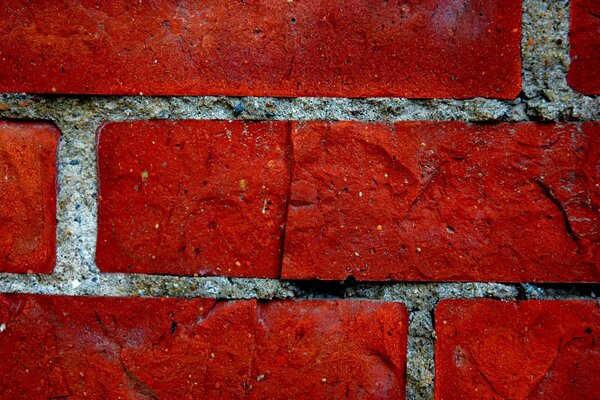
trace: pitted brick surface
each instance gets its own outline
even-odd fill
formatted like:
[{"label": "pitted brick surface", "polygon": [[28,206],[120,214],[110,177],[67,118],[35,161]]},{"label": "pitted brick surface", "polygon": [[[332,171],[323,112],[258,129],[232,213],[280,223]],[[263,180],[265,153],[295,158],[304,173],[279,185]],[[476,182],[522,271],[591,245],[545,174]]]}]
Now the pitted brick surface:
[{"label": "pitted brick surface", "polygon": [[189,1],[161,0],[151,4],[125,1],[98,2],[61,0],[28,2],[20,0],[7,3],[0,11],[0,39],[2,46],[0,77],[0,92],[175,95],[290,96],[450,98],[515,98],[520,90],[520,54],[521,0],[413,1],[408,2],[359,0],[340,2],[336,0],[274,1]]},{"label": "pitted brick surface", "polygon": [[587,95],[600,95],[600,2],[593,0],[571,0],[571,28],[570,32],[571,56],[571,62],[568,75],[569,84],[576,90]]},{"label": "pitted brick surface", "polygon": [[289,183],[289,124],[285,122],[189,121],[143,121],[106,124],[100,128],[98,135],[99,197],[99,223],[96,261],[101,271],[185,275],[208,275],[278,277],[280,272],[281,244]]},{"label": "pitted brick surface", "polygon": [[56,176],[57,172],[56,155],[60,133],[56,127],[48,123],[9,121],[0,121],[0,272],[8,272],[23,273],[28,272],[51,273],[55,265],[56,243]]},{"label": "pitted brick surface", "polygon": [[282,276],[289,279],[321,279],[342,280],[349,276],[362,280],[569,282],[598,281],[600,227],[598,176],[597,166],[600,161],[599,124],[504,124],[476,125],[457,122],[422,122],[387,124],[315,121],[295,124],[292,134],[294,160]]},{"label": "pitted brick surface", "polygon": [[485,399],[600,399],[600,376],[594,372],[600,362],[600,309],[596,301],[539,301],[503,302],[492,300],[445,300],[436,308],[436,383],[435,398],[447,400],[472,398]]},{"label": "pitted brick surface", "polygon": [[81,397],[95,399],[118,398],[186,399],[211,398],[244,399],[303,399],[318,398],[341,399],[404,399],[407,319],[406,311],[402,304],[365,301],[274,301],[270,302],[163,299],[10,295],[0,295],[0,349],[4,359],[0,367],[0,397],[14,399]]}]

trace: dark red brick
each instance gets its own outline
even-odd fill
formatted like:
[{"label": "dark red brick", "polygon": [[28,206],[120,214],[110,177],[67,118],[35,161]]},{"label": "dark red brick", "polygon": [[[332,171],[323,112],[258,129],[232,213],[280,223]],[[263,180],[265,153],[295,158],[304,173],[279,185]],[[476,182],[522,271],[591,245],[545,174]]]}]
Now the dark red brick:
[{"label": "dark red brick", "polygon": [[406,353],[407,313],[402,304],[364,301],[217,301],[208,299],[86,298],[25,295],[0,295],[0,349],[3,359],[0,365],[0,385],[3,389],[2,398],[20,399],[73,397],[94,399],[121,398],[200,399],[300,399],[317,398],[340,399],[403,399],[405,390],[404,374]]},{"label": "dark red brick", "polygon": [[[257,346],[259,357],[255,358],[257,372],[268,372],[261,384],[261,390],[255,393],[257,399],[277,398],[354,399],[404,399],[406,342],[408,316],[404,306],[398,303],[341,300],[343,301],[283,301],[260,303],[258,315],[257,336]],[[292,388],[293,396],[286,397],[274,395],[281,392],[282,388]]]},{"label": "dark red brick", "polygon": [[201,3],[194,1],[161,0],[157,2],[44,0],[33,2],[18,0],[5,3],[0,10],[0,40],[1,44],[0,92],[20,92],[179,95],[183,94],[251,96],[331,96],[350,97],[383,96],[421,98],[437,97],[466,98],[474,97],[515,98],[520,90],[520,56],[521,0],[493,0],[382,2],[369,0],[243,1],[208,0]]},{"label": "dark red brick", "polygon": [[504,302],[493,300],[448,300],[440,302],[435,313],[436,340],[435,357],[435,399],[528,399],[533,400],[600,399],[600,376],[597,372],[600,364],[600,309],[596,301],[532,301]]},{"label": "dark red brick", "polygon": [[98,134],[99,192],[99,223],[96,262],[101,271],[186,275],[216,275],[262,277],[278,277],[280,272],[283,225],[289,188],[289,122],[181,121],[146,121],[111,123],[101,127]]},{"label": "dark red brick", "polygon": [[570,4],[571,10],[571,17],[570,40],[571,62],[568,75],[568,81],[570,86],[581,93],[591,95],[600,95],[600,2],[596,0],[572,0]]},{"label": "dark red brick", "polygon": [[60,132],[51,123],[0,121],[0,272],[26,273],[24,272],[51,273],[55,265],[56,251],[56,194],[57,190],[56,175],[56,156]]},{"label": "dark red brick", "polygon": [[390,124],[347,122],[308,122],[296,124],[292,131],[293,154],[292,187],[286,232],[282,276],[287,279],[324,279],[341,280],[353,275],[358,280],[529,281],[565,282],[598,281],[600,277],[600,190],[600,124],[514,124],[474,125],[457,122],[417,122]]}]

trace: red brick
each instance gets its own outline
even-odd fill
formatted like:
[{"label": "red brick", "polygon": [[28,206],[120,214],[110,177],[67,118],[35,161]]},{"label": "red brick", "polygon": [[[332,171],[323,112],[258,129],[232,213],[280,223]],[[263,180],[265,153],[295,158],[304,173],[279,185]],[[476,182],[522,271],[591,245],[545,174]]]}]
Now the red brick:
[{"label": "red brick", "polygon": [[[284,301],[260,303],[257,330],[257,348],[261,356],[255,359],[258,372],[269,371],[259,391],[255,393],[257,399],[276,398],[355,399],[404,399],[406,342],[408,316],[404,306],[398,303],[341,300],[343,301]],[[283,388],[292,387],[294,396],[275,396]]]},{"label": "red brick", "polygon": [[325,279],[340,280],[352,275],[359,280],[529,281],[568,282],[598,281],[600,258],[600,199],[598,166],[600,162],[600,124],[514,124],[474,125],[457,122],[417,122],[390,124],[350,122],[308,122],[296,124],[292,130],[293,154],[292,187],[286,232],[282,276],[287,279]]},{"label": "red brick", "polygon": [[435,358],[435,399],[537,399],[552,400],[575,399],[600,399],[600,376],[597,372],[600,364],[600,309],[596,301],[533,301],[503,302],[492,300],[449,300],[440,302],[435,313],[436,339]]},{"label": "red brick", "polygon": [[570,40],[571,62],[568,75],[568,81],[570,86],[581,93],[589,95],[600,95],[600,3],[596,0],[571,0],[571,17]]},{"label": "red brick", "polygon": [[56,193],[57,189],[56,178],[56,156],[59,138],[59,130],[51,123],[0,121],[0,272],[26,273],[24,272],[51,273],[55,265],[56,251]]},{"label": "red brick", "polygon": [[98,130],[99,198],[99,222],[96,261],[100,271],[187,275],[216,275],[262,277],[279,277],[283,227],[289,189],[289,122],[181,121],[138,121],[106,124]]},{"label": "red brick", "polygon": [[406,353],[407,313],[402,304],[364,301],[217,301],[208,299],[86,298],[25,295],[0,295],[0,349],[4,359],[0,365],[0,385],[3,389],[2,398],[57,398],[64,397],[99,399],[136,398],[185,399],[306,399],[310,398],[347,399],[403,399],[405,390],[404,374]]},{"label": "red brick", "polygon": [[0,41],[2,45],[0,76],[0,92],[17,92],[178,95],[291,96],[330,96],[350,97],[383,96],[421,98],[437,97],[466,98],[474,97],[515,98],[520,90],[520,56],[521,0],[493,0],[382,2],[369,0],[237,1],[208,0],[203,2],[167,0],[153,2],[45,0],[33,2],[18,0],[5,3],[0,10]]}]

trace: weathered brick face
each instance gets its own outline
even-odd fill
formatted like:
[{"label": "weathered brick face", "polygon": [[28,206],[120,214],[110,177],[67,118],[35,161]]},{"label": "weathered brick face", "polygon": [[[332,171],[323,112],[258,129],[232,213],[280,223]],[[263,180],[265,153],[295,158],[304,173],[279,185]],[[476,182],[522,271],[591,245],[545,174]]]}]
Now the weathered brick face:
[{"label": "weathered brick face", "polygon": [[21,295],[1,295],[0,300],[0,349],[6,360],[0,365],[1,398],[58,398],[70,396],[80,398],[186,398],[274,399],[307,398],[307,394],[320,398],[343,398],[404,399],[407,317],[406,309],[401,304],[363,301],[275,301],[264,303],[253,301],[217,301],[213,299],[147,299],[85,298]]},{"label": "weathered brick face", "polygon": [[55,266],[56,242],[56,155],[60,133],[53,125],[46,123],[0,121],[0,272],[10,272],[23,273],[27,272],[50,273]]},{"label": "weathered brick face", "polygon": [[292,135],[294,154],[291,195],[283,263],[283,277],[298,279],[344,279],[351,275],[360,280],[527,281],[598,281],[599,198],[597,165],[600,161],[598,139],[600,124],[515,124],[475,125],[456,122],[378,124],[346,122],[308,122],[295,124]]},{"label": "weathered brick face", "polygon": [[579,282],[598,281],[599,199],[597,166],[599,124],[510,124],[480,125],[455,122],[374,123],[342,122],[247,123],[216,121],[141,121],[104,125],[99,134],[100,199],[97,262],[102,271],[190,275],[213,275],[263,277],[342,280],[350,276],[360,280]]},{"label": "weathered brick face", "polygon": [[0,91],[11,92],[131,94],[179,95],[184,94],[250,96],[320,96],[361,97],[372,96],[466,98],[474,97],[515,98],[520,89],[520,49],[521,0],[384,2],[367,0],[337,1],[227,1],[213,0],[205,2],[164,0],[150,3],[61,1],[11,2],[0,9],[0,33],[3,44]]},{"label": "weathered brick face", "polygon": [[492,399],[594,399],[600,397],[600,376],[593,372],[600,362],[600,309],[596,301],[543,301],[501,302],[493,300],[446,300],[438,305],[435,316],[437,340],[436,345],[436,398],[445,400],[471,398]]},{"label": "weathered brick face", "polygon": [[571,63],[568,76],[568,80],[571,87],[582,93],[590,95],[600,95],[600,3],[594,0],[571,0],[571,30],[570,34],[571,46]]},{"label": "weathered brick face", "polygon": [[188,275],[214,275],[264,277],[279,277],[283,230],[289,187],[289,163],[288,122],[170,121],[138,121],[103,125],[98,133],[99,213],[98,243],[96,261],[101,271]]}]

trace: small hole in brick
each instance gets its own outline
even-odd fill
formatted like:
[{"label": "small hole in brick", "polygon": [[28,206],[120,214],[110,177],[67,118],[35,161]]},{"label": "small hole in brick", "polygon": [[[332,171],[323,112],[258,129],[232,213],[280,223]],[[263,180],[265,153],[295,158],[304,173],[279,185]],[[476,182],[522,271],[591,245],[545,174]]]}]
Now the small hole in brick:
[{"label": "small hole in brick", "polygon": [[588,326],[585,330],[585,333],[589,335],[593,332],[591,328],[589,327]]},{"label": "small hole in brick", "polygon": [[290,22],[293,24],[297,23],[296,22],[296,18],[295,17],[291,17]]},{"label": "small hole in brick", "polygon": [[200,254],[200,249],[196,247],[195,249],[194,247],[194,252],[196,255]]}]

